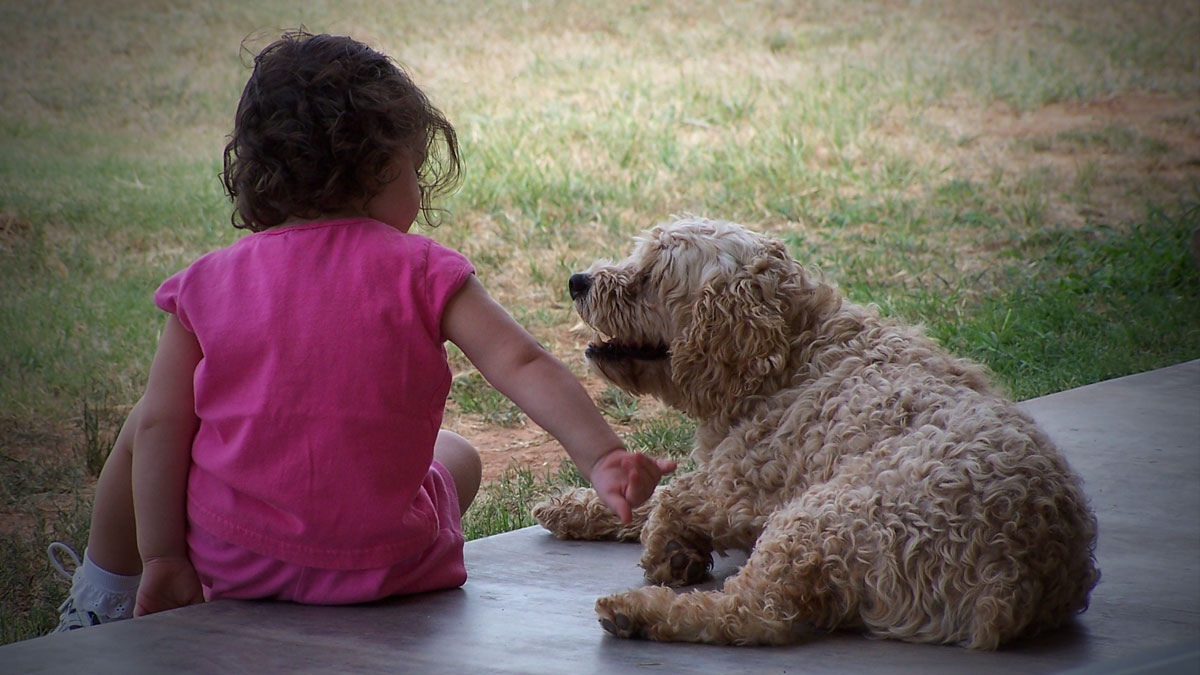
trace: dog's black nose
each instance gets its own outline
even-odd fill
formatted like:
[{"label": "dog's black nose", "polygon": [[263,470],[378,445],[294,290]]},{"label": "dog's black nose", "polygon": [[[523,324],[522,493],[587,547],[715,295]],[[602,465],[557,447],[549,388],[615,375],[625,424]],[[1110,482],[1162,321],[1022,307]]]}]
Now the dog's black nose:
[{"label": "dog's black nose", "polygon": [[572,300],[576,300],[582,296],[586,295],[592,283],[590,275],[583,273],[578,273],[570,276],[568,283],[570,296]]}]

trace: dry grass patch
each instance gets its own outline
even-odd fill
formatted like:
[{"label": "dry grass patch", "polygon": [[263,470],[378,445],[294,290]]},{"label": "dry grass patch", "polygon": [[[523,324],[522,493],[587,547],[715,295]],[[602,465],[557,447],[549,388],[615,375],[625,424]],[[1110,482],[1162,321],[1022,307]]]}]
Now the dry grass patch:
[{"label": "dry grass patch", "polygon": [[1200,176],[1200,95],[1187,98],[1164,94],[1129,93],[1089,102],[1057,103],[1022,112],[1000,104],[983,108],[967,104],[934,106],[925,112],[930,123],[940,126],[947,137],[960,139],[951,150],[956,173],[975,181],[986,182],[999,170],[1016,177],[1044,169],[1055,189],[1056,215],[1066,224],[1081,225],[1086,219],[1114,224],[1136,218],[1146,203],[1185,197]]}]

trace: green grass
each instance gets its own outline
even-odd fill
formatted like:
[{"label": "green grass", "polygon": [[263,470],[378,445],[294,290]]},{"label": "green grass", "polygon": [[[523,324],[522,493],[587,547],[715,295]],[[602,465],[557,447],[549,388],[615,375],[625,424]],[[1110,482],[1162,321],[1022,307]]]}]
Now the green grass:
[{"label": "green grass", "polygon": [[575,465],[564,459],[556,471],[537,475],[530,468],[513,464],[498,479],[483,486],[475,501],[463,518],[463,531],[465,538],[469,540],[526,527],[536,523],[531,513],[533,505],[542,499],[555,492],[586,484]]},{"label": "green grass", "polygon": [[973,298],[967,297],[967,285],[937,284],[915,293],[897,293],[894,289],[850,283],[844,290],[860,301],[877,303],[888,314],[926,323],[930,333],[953,352],[985,363],[1014,398],[1021,400],[1200,357],[1200,270],[1189,249],[1189,237],[1200,224],[1200,202],[1187,202],[1169,211],[1154,209],[1127,228],[1092,226],[1077,230],[1040,229],[1008,252],[1009,262],[987,274],[995,276],[993,290]]},{"label": "green grass", "polygon": [[[969,315],[959,322],[938,322],[932,333],[954,352],[987,363],[1016,399],[1025,399],[1195,358],[1200,354],[1200,273],[1188,245],[1192,231],[1200,225],[1200,203],[1191,202],[1172,212],[1155,209],[1126,231],[1098,226],[1077,231],[1045,230],[1025,242],[1013,253],[1033,261],[1010,264],[1006,272],[1014,278],[1005,293],[990,293],[969,309]],[[946,296],[921,298],[914,314],[932,322],[945,312]]]},{"label": "green grass", "polygon": [[[217,178],[223,146],[251,54],[288,26],[352,34],[397,57],[457,126],[464,158],[463,189],[446,199],[443,226],[425,232],[469,255],[487,289],[548,348],[584,376],[565,279],[597,258],[625,256],[631,236],[676,212],[731,219],[782,238],[801,261],[822,270],[855,300],[876,303],[884,313],[920,322],[955,352],[985,362],[1015,397],[1024,398],[1200,357],[1200,282],[1186,246],[1200,203],[1200,97],[1200,10],[1168,0],[978,3],[815,0],[801,7],[763,1],[736,8],[715,0],[688,3],[382,3],[353,0],[296,7],[278,0],[252,3],[41,3],[19,0],[0,9],[0,416],[0,642],[29,637],[48,629],[66,587],[49,574],[43,551],[51,539],[84,544],[94,476],[123,418],[140,394],[164,317],[149,301],[158,283],[202,253],[237,240]],[[466,519],[468,537],[528,525],[530,501],[580,480],[570,465],[542,474],[516,464],[483,491]],[[694,423],[602,386],[596,402],[631,447],[686,460]],[[528,422],[450,346],[455,379],[446,421],[499,438]]]},{"label": "green grass", "polygon": [[486,422],[503,427],[513,427],[521,424],[525,418],[523,413],[509,400],[489,385],[479,373],[473,372],[455,378],[452,384],[449,398],[462,413],[478,415]]},{"label": "green grass", "polygon": [[628,445],[633,450],[675,459],[684,459],[691,451],[696,424],[675,411],[661,416],[639,420],[625,438]]},{"label": "green grass", "polygon": [[[531,514],[532,508],[537,502],[552,494],[587,484],[574,464],[564,459],[554,471],[545,471],[539,475],[529,468],[515,463],[507,468],[498,479],[483,486],[479,495],[463,519],[464,536],[469,540],[536,524]],[[693,442],[695,423],[674,412],[636,420],[636,400],[615,389],[608,389],[597,401],[598,406],[617,423],[633,423],[633,428],[624,436],[629,449],[678,460],[680,473],[693,468],[688,458]]]},{"label": "green grass", "polygon": [[613,386],[609,386],[597,399],[596,403],[600,410],[616,424],[628,424],[634,420],[639,411],[638,399]]},{"label": "green grass", "polygon": [[[69,587],[69,583],[50,568],[45,554],[49,540],[39,538],[37,551],[29,551],[30,542],[28,538],[6,533],[0,536],[0,559],[4,559],[3,586],[0,590],[0,643],[6,644],[44,634],[58,623],[57,605],[65,598],[64,589]],[[54,529],[55,539],[69,544],[79,552],[86,543],[91,501],[76,497],[64,504],[38,514],[32,526],[39,531]],[[34,597],[40,601],[30,602]]]}]

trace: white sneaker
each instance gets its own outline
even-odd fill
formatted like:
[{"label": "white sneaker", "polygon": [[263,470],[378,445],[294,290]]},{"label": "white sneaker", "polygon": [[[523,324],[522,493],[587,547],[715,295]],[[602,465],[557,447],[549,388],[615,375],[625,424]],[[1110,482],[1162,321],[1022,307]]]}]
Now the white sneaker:
[{"label": "white sneaker", "polygon": [[51,633],[59,633],[99,625],[106,622],[95,612],[80,610],[74,606],[74,599],[69,596],[59,608],[60,618],[59,624]]},{"label": "white sneaker", "polygon": [[[106,623],[124,618],[108,618],[94,611],[89,611],[76,607],[76,593],[80,585],[78,572],[83,567],[78,555],[71,547],[61,542],[52,542],[47,549],[48,556],[53,567],[65,578],[73,581],[71,595],[59,606],[60,618],[59,624],[51,633],[59,633]],[[58,555],[63,553],[67,554],[74,565],[74,573],[67,571]]]}]

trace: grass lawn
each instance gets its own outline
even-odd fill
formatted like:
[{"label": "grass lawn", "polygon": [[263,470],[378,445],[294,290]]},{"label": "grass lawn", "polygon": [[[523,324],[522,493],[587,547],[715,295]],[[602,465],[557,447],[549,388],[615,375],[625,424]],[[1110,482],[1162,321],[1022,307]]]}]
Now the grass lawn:
[{"label": "grass lawn", "polygon": [[[783,239],[800,261],[818,267],[853,299],[924,325],[951,350],[986,363],[1017,400],[1200,357],[1200,275],[1189,243],[1200,214],[1200,5],[1167,1],[857,2],[371,2],[307,3],[214,1],[194,3],[15,0],[0,8],[0,436],[0,644],[34,636],[52,627],[67,585],[49,573],[46,543],[63,539],[83,551],[94,479],[122,420],[141,392],[164,316],[149,301],[158,283],[202,253],[237,240],[219,182],[220,156],[252,54],[290,27],[353,35],[396,57],[456,126],[462,145],[465,177],[438,229],[419,230],[470,256],[484,285],[549,349],[570,364],[630,446],[683,458],[693,424],[653,402],[626,397],[586,373],[565,279],[599,257],[622,257],[635,233],[682,211],[732,220]],[[455,380],[445,422],[495,456],[514,457],[550,442],[451,349]],[[528,502],[556,486],[580,482],[576,470],[517,463],[486,486],[464,525],[473,538],[529,524]]]}]

